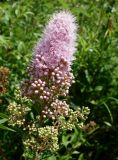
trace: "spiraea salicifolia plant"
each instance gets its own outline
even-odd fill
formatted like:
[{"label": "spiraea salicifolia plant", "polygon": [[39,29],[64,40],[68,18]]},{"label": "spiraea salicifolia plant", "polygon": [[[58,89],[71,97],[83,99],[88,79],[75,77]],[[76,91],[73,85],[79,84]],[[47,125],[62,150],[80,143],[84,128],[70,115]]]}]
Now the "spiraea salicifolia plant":
[{"label": "spiraea salicifolia plant", "polygon": [[69,88],[74,81],[73,73],[72,75],[71,70],[71,65],[76,46],[76,27],[75,20],[74,16],[67,12],[62,11],[62,12],[54,14],[52,18],[47,26],[44,31],[44,34],[41,40],[37,44],[34,49],[34,54],[31,62],[27,70],[29,79],[23,81],[21,85],[21,91],[22,99],[29,99],[32,101],[32,105],[29,108],[22,103],[22,104],[11,103],[8,108],[10,115],[10,124],[19,126],[23,130],[24,134],[23,141],[25,149],[24,156],[27,157],[29,152],[34,154],[34,158],[40,154],[44,151],[48,150],[55,151],[59,149],[58,138],[61,134],[63,132],[67,130],[71,130],[77,125],[81,127],[89,112],[89,109],[85,107],[81,110],[80,108],[75,111],[71,110],[65,99],[69,92]]}]

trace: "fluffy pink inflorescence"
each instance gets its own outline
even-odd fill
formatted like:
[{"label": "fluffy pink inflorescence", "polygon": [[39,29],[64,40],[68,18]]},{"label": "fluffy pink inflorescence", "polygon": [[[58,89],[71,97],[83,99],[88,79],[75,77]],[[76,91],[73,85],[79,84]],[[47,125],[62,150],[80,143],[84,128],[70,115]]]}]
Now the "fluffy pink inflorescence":
[{"label": "fluffy pink inflorescence", "polygon": [[[22,87],[21,86],[23,96],[26,96],[30,98],[35,102],[42,102],[43,106],[47,108],[47,106],[51,108],[51,112],[58,110],[58,114],[61,114],[59,110],[59,108],[54,110],[54,106],[50,104],[55,104],[54,102],[56,101],[57,106],[62,106],[63,103],[63,113],[65,110],[65,114],[67,114],[67,110],[68,106],[64,103],[56,100],[60,96],[66,96],[68,93],[69,88],[73,81],[73,76],[71,72],[70,74],[70,68],[71,62],[73,59],[73,54],[75,51],[76,30],[75,19],[71,14],[67,12],[61,11],[60,13],[54,14],[52,18],[46,28],[45,28],[43,37],[40,42],[38,42],[34,50],[34,55],[31,63],[28,68],[28,73],[30,77],[30,79],[23,82]],[[44,109],[42,113],[47,114],[48,112]],[[64,110],[64,104],[66,108]]]},{"label": "fluffy pink inflorescence", "polygon": [[49,70],[49,69],[53,69],[58,66],[61,65],[61,71],[66,72],[70,69],[70,65],[72,60],[73,60],[73,54],[75,51],[75,44],[76,34],[75,36],[76,31],[75,18],[69,13],[64,11],[59,13],[53,15],[53,16],[49,23],[44,31],[44,35],[41,41],[37,43],[37,44],[34,50],[34,55],[31,66],[30,65],[31,73],[30,75],[34,74],[34,76],[39,77],[43,76],[45,70],[45,72]]}]

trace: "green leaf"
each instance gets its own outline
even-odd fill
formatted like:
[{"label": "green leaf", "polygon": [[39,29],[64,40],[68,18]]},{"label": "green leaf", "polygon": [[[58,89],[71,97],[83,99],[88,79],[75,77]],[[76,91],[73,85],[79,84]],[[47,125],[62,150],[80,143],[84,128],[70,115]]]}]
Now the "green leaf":
[{"label": "green leaf", "polygon": [[68,9],[69,7],[67,3],[65,2],[63,1],[65,0],[59,0],[59,2],[60,2],[64,9]]},{"label": "green leaf", "polygon": [[104,122],[107,126],[112,127],[112,124],[108,122],[104,121]]},{"label": "green leaf", "polygon": [[103,103],[109,114],[111,121],[112,124],[113,122],[113,117],[109,107],[108,106],[105,102]]},{"label": "green leaf", "polygon": [[56,158],[53,154],[53,156],[50,157],[46,160],[56,160]]},{"label": "green leaf", "polygon": [[18,43],[18,50],[20,53],[24,51],[25,47],[23,42],[21,41],[19,42]]},{"label": "green leaf", "polygon": [[1,119],[0,120],[0,124],[4,123],[9,120],[5,118]]},{"label": "green leaf", "polygon": [[103,86],[96,86],[95,89],[95,91],[101,91],[103,88]]},{"label": "green leaf", "polygon": [[12,129],[1,124],[0,125],[0,129],[7,130],[14,132],[16,132],[16,131]]},{"label": "green leaf", "polygon": [[78,159],[79,160],[84,160],[84,156],[82,152],[82,155],[81,153]]},{"label": "green leaf", "polygon": [[8,116],[6,114],[2,113],[0,113],[0,117],[3,118],[8,118]]},{"label": "green leaf", "polygon": [[111,99],[115,101],[117,102],[115,103],[118,103],[118,99],[113,97],[109,97],[109,99]]},{"label": "green leaf", "polygon": [[87,69],[85,71],[85,75],[88,82],[89,83],[90,83],[92,78],[89,73]]}]

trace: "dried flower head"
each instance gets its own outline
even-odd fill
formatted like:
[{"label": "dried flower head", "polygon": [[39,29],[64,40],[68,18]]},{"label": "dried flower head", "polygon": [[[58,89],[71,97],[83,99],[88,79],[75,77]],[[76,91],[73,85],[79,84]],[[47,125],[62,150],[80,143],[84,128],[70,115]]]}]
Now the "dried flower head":
[{"label": "dried flower head", "polygon": [[0,69],[0,93],[5,93],[6,91],[6,90],[8,83],[8,77],[10,72],[8,68],[1,66]]}]

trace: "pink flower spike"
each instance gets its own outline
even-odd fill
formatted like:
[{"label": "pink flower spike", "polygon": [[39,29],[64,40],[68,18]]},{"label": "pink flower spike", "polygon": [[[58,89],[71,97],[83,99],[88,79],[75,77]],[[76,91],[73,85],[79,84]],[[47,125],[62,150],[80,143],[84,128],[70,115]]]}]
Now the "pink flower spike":
[{"label": "pink flower spike", "polygon": [[[41,101],[42,108],[46,106],[45,105],[49,107],[50,109],[54,110],[54,108],[52,108],[51,103],[52,103],[61,96],[65,96],[67,95],[69,91],[69,87],[70,87],[74,79],[73,74],[71,74],[71,64],[74,56],[73,55],[75,51],[76,47],[76,29],[77,29],[74,16],[70,13],[65,11],[60,11],[62,12],[56,13],[54,14],[50,20],[44,31],[42,38],[37,44],[34,49],[34,54],[30,64],[28,68],[29,80],[25,80],[21,85],[22,95],[27,97],[31,99],[35,102],[38,103]],[[62,105],[59,100],[59,105],[63,106]],[[65,112],[65,108],[63,109],[64,111],[62,112]],[[63,113],[59,111],[59,114]]]},{"label": "pink flower spike", "polygon": [[73,60],[73,55],[75,51],[75,47],[76,43],[75,44],[76,36],[76,30],[75,17],[70,13],[65,11],[61,11],[61,12],[54,14],[48,24],[44,31],[44,34],[41,40],[41,41],[38,42],[34,50],[34,56],[31,64],[29,68],[31,67],[32,68],[32,72],[30,72],[30,75],[34,74],[36,77],[40,77],[43,76],[43,72],[45,72],[45,70],[43,70],[43,66],[45,66],[49,69],[54,69],[54,68],[59,66],[60,64],[62,67],[62,71],[69,70],[70,70],[71,61]]}]

